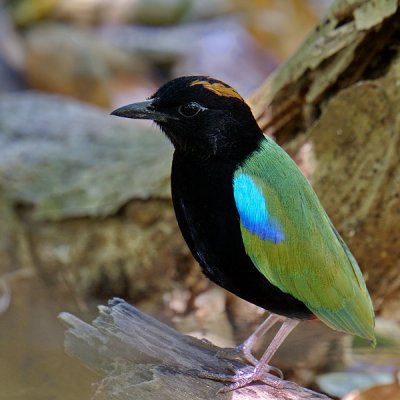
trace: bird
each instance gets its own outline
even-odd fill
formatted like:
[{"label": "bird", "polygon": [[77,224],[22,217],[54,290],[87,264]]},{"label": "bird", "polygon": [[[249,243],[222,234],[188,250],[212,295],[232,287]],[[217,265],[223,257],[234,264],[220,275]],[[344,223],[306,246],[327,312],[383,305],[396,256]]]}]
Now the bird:
[{"label": "bird", "polygon": [[[222,349],[219,355],[228,359],[240,357],[250,364],[252,368],[232,374],[215,371],[203,373],[202,377],[226,382],[225,391],[238,389],[256,381],[274,384],[265,372],[275,372],[282,380],[283,374],[270,364],[270,360],[288,335],[302,320],[318,319],[333,329],[367,339],[374,346],[376,342],[374,331],[375,319],[373,305],[362,274],[356,260],[328,216],[309,182],[288,154],[271,138],[265,136],[256,121],[249,106],[237,91],[223,81],[204,75],[176,77],[163,85],[144,102],[130,104],[114,110],[111,115],[127,118],[153,120],[171,142],[174,148],[171,172],[171,193],[176,218],[184,239],[205,275],[213,282],[243,299],[268,311],[270,315],[242,344],[234,348]],[[282,325],[259,360],[252,353],[255,344],[278,321]]]}]

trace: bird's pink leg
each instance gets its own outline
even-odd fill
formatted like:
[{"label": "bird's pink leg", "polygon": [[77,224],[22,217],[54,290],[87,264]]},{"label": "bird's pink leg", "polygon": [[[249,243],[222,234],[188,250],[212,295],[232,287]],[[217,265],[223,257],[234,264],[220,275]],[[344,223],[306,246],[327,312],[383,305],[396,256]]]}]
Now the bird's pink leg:
[{"label": "bird's pink leg", "polygon": [[234,375],[230,375],[222,373],[201,373],[201,377],[215,380],[223,382],[233,382],[221,390],[221,392],[225,392],[237,389],[245,386],[254,381],[260,381],[273,386],[278,387],[280,386],[280,382],[267,377],[263,376],[264,372],[272,369],[269,363],[274,354],[292,330],[297,326],[300,321],[290,319],[286,319],[265,352],[252,371],[247,371],[237,370]]},{"label": "bird's pink leg", "polygon": [[224,348],[219,351],[216,356],[220,358],[233,359],[241,358],[255,366],[259,362],[252,354],[252,350],[255,345],[261,337],[279,321],[285,320],[285,317],[280,316],[275,314],[270,314],[246,340],[241,344],[235,347],[231,348]]}]

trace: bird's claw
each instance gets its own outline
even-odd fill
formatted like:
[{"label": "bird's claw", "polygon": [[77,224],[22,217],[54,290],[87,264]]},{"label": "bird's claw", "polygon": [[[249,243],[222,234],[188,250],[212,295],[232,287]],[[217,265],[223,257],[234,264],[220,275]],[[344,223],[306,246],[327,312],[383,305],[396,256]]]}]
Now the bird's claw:
[{"label": "bird's claw", "polygon": [[282,380],[284,379],[284,375],[282,371],[278,368],[273,366],[269,366],[268,373],[276,375],[280,380]]},{"label": "bird's claw", "polygon": [[[217,357],[221,359],[230,360],[234,361],[238,359],[243,360],[253,366],[257,366],[258,360],[252,355],[250,350],[242,344],[236,347],[228,348],[223,348],[219,350],[216,354]],[[272,366],[268,366],[268,372],[273,374],[282,380],[284,377],[283,372],[279,368]],[[238,369],[231,364],[230,363],[231,368],[234,372]]]},{"label": "bird's claw", "polygon": [[251,365],[255,366],[258,362],[258,360],[252,355],[250,350],[242,344],[240,345],[235,347],[223,348],[219,350],[216,354],[217,357],[221,359],[234,360],[240,359],[245,361]]}]

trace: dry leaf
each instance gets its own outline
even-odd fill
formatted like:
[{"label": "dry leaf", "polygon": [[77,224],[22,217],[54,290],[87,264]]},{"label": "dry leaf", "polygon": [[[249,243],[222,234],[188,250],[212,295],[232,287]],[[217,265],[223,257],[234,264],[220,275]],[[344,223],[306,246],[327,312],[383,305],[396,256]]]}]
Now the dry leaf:
[{"label": "dry leaf", "polygon": [[377,385],[367,389],[360,391],[355,391],[345,396],[342,400],[400,400],[400,384],[397,382],[391,384]]}]

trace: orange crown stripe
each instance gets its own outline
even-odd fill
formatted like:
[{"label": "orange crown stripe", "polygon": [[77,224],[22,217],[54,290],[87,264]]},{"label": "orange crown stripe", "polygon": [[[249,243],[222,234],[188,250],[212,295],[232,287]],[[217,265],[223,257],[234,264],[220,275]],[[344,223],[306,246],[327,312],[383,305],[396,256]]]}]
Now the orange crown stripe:
[{"label": "orange crown stripe", "polygon": [[243,100],[242,98],[236,90],[232,88],[221,83],[215,82],[217,83],[211,83],[207,81],[195,80],[197,81],[192,82],[190,86],[200,85],[204,87],[206,89],[218,95],[217,96],[239,98],[237,99]]}]

